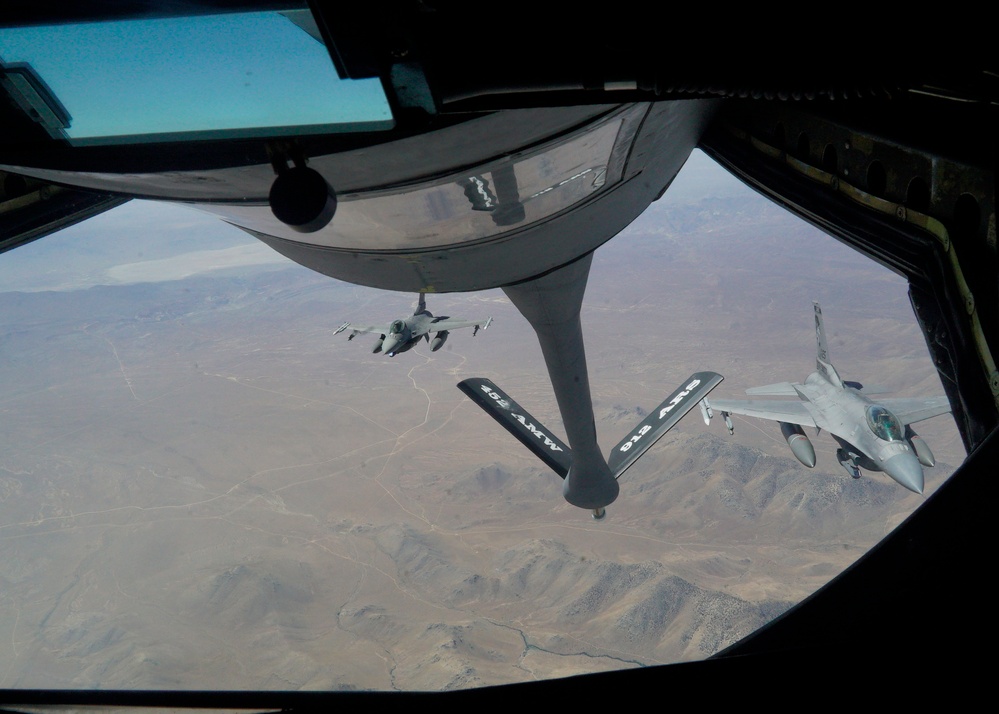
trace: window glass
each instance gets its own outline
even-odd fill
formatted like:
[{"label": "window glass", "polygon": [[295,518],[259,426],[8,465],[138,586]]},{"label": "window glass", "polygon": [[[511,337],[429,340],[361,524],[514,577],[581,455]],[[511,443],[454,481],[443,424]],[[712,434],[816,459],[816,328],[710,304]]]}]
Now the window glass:
[{"label": "window glass", "polygon": [[620,146],[627,146],[632,137],[621,129],[625,121],[615,115],[596,127],[490,164],[470,168],[464,172],[407,186],[339,196],[336,218],[328,227],[310,234],[296,233],[259,207],[230,204],[207,204],[202,207],[224,217],[229,221],[256,229],[270,235],[341,249],[359,248],[381,250],[416,249],[472,242],[533,224],[612,187],[621,177],[614,169],[613,152]]},{"label": "window glass", "polygon": [[876,405],[867,408],[867,419],[870,426],[877,436],[881,439],[887,441],[899,441],[903,439],[903,429],[900,422],[897,417],[885,407]]},{"label": "window glass", "polygon": [[205,16],[0,28],[0,63],[18,87],[3,87],[16,94],[23,109],[45,114],[46,128],[78,145],[84,144],[188,138],[200,134],[239,136],[389,129],[393,126],[392,115],[379,80],[340,80],[324,45],[285,14],[268,11]]}]

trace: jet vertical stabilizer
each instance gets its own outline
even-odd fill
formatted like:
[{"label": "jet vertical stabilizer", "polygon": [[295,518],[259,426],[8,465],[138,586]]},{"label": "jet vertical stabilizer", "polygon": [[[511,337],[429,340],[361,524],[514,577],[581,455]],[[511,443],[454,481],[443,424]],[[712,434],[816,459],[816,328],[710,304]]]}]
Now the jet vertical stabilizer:
[{"label": "jet vertical stabilizer", "polygon": [[829,358],[827,342],[824,327],[821,308],[819,303],[813,301],[817,346],[817,357],[816,361],[817,371],[821,374],[832,384],[843,389],[844,384],[840,377],[831,363]]}]

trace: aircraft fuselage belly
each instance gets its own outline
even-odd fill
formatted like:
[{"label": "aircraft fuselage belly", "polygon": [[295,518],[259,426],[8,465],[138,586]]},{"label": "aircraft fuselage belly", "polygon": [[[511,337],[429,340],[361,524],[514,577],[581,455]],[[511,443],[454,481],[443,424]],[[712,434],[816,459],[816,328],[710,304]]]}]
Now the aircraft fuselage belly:
[{"label": "aircraft fuselage belly", "polygon": [[[566,164],[580,167],[553,184],[532,193],[524,174],[529,173],[529,159],[501,155],[477,167],[455,156],[456,173],[439,173],[427,180],[427,192],[436,187],[453,187],[474,179],[498,192],[505,186],[508,196],[496,196],[497,205],[469,209],[449,195],[448,201],[427,200],[413,204],[412,210],[429,210],[449,215],[449,211],[470,211],[470,221],[489,215],[496,228],[480,238],[456,235],[453,241],[442,237],[437,228],[412,236],[396,236],[394,243],[374,244],[340,238],[338,231],[350,231],[350,197],[342,197],[338,214],[322,232],[311,235],[294,234],[273,219],[267,206],[205,204],[203,209],[222,215],[287,257],[307,267],[340,280],[383,289],[406,291],[462,292],[489,289],[524,281],[569,263],[599,247],[638,217],[679,172],[718,105],[709,100],[654,103],[638,112],[624,106],[617,139],[603,166],[584,155]],[[573,187],[586,185],[592,193],[547,214],[535,208]],[[553,153],[571,150],[571,142],[554,136],[551,147]],[[367,216],[354,222],[366,229],[381,218]],[[602,118],[593,123],[594,133],[607,126]],[[388,224],[380,235],[395,236]],[[584,139],[588,128],[574,130]],[[418,183],[410,185],[414,193],[422,189]],[[415,155],[410,160],[418,163],[422,157]]]}]

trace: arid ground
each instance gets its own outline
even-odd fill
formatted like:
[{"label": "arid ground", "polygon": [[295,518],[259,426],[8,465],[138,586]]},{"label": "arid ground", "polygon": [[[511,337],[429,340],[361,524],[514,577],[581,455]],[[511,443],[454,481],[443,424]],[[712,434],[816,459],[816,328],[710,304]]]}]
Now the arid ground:
[{"label": "arid ground", "polygon": [[[533,331],[500,291],[428,297],[433,313],[496,320],[485,332],[457,331],[436,354],[423,346],[392,359],[369,352],[375,337],[331,336],[341,322],[386,323],[411,311],[416,297],[340,284],[280,259],[252,239],[190,211],[135,203],[0,258],[0,540],[0,687],[243,689],[438,689],[476,686],[702,658],[736,641],[820,587],[872,546],[925,500],[876,473],[854,481],[837,464],[830,436],[814,436],[819,465],[811,471],[795,461],[775,424],[736,417],[734,437],[717,421],[705,427],[696,409],[623,477],[621,495],[601,523],[561,500],[561,481],[454,388],[466,376],[488,376],[558,434],[562,426]],[[749,386],[804,379],[814,368],[813,298],[823,305],[832,359],[844,378],[889,387],[901,396],[943,393],[900,279],[742,187],[703,157],[696,157],[663,199],[597,253],[582,314],[598,430],[606,451],[691,372],[710,368],[726,376],[714,394],[738,399]],[[939,460],[926,474],[929,496],[965,455],[952,419],[941,417],[917,426]]]}]

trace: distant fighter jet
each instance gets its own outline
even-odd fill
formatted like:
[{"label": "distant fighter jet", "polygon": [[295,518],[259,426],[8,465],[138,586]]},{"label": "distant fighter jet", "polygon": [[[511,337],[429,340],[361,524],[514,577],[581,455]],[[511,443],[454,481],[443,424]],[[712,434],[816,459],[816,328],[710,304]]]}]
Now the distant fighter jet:
[{"label": "distant fighter jet", "polygon": [[807,377],[804,384],[785,382],[748,389],[746,394],[769,396],[797,396],[801,401],[771,400],[701,400],[700,406],[705,423],[709,423],[714,411],[721,413],[730,434],[734,432],[731,413],[778,421],[783,435],[795,456],[805,466],[814,468],[816,461],[814,448],[802,428],[806,426],[828,431],[838,443],[837,458],[845,470],[854,478],[860,478],[860,468],[884,472],[907,489],[921,494],[924,487],[923,466],[934,467],[935,461],[929,446],[910,428],[912,423],[950,412],[951,408],[946,396],[888,399],[873,402],[865,395],[880,393],[876,388],[865,391],[860,383],[842,380],[829,359],[820,305],[816,302],[814,308],[817,343],[817,370]]},{"label": "distant fighter jet", "polygon": [[[338,334],[351,327],[352,331],[348,337],[348,341],[353,339],[360,332],[381,334],[373,349],[373,353],[383,352],[391,357],[411,349],[423,338],[430,343],[431,351],[437,351],[444,345],[451,330],[474,326],[473,337],[480,328],[485,329],[493,322],[491,317],[481,320],[457,320],[445,316],[435,317],[426,309],[425,294],[420,292],[417,308],[411,317],[404,319],[398,319],[386,326],[354,326],[347,322],[343,323],[333,334]],[[430,332],[437,332],[431,342]]]}]

